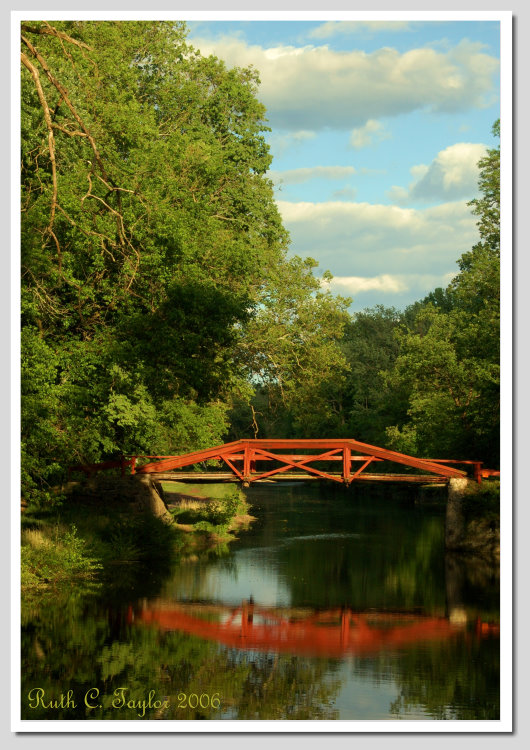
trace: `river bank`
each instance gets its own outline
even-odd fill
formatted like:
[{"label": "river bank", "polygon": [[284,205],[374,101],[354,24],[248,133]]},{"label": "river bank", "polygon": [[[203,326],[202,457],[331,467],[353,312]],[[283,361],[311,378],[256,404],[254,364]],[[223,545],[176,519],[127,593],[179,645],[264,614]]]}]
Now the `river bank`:
[{"label": "river bank", "polygon": [[21,585],[23,595],[32,595],[69,585],[73,581],[92,587],[116,577],[116,570],[138,565],[154,567],[161,572],[180,560],[187,560],[214,550],[220,555],[235,538],[238,530],[246,528],[252,521],[243,493],[232,485],[221,485],[198,488],[167,487],[158,493],[146,485],[108,477],[67,485],[65,495],[54,507],[26,509],[22,515],[21,530]]}]

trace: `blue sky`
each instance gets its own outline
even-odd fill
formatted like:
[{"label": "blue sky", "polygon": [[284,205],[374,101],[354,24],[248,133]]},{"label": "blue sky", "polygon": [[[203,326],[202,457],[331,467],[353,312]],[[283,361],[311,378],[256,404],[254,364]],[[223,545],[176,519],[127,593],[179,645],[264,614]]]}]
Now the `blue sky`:
[{"label": "blue sky", "polygon": [[333,274],[332,291],[352,297],[352,312],[379,304],[403,308],[438,286],[446,286],[457,271],[456,260],[477,241],[476,220],[466,203],[477,195],[478,161],[487,149],[496,145],[490,130],[500,114],[500,23],[496,21],[254,21],[188,22],[190,42],[204,54],[215,54],[230,66],[254,66],[260,73],[259,99],[265,104],[271,133],[266,136],[274,156],[269,175],[275,185],[275,195],[285,225],[291,235],[290,253],[317,259],[320,273],[327,269]]}]

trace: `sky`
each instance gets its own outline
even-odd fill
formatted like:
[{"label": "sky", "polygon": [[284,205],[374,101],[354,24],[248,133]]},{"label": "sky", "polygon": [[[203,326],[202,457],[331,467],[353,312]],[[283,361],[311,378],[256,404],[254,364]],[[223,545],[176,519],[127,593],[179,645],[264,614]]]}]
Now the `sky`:
[{"label": "sky", "polygon": [[332,291],[352,298],[351,313],[378,305],[401,309],[448,283],[458,271],[457,259],[478,241],[477,220],[466,203],[478,196],[478,160],[497,143],[491,128],[500,114],[500,22],[495,20],[441,21],[223,21],[188,21],[190,43],[204,54],[213,54],[225,61],[228,67],[253,65],[260,77],[258,97],[266,107],[269,131],[266,135],[273,158],[268,177],[274,182],[277,205],[291,237],[290,254],[314,258],[318,263],[317,276],[328,270],[333,274]]}]

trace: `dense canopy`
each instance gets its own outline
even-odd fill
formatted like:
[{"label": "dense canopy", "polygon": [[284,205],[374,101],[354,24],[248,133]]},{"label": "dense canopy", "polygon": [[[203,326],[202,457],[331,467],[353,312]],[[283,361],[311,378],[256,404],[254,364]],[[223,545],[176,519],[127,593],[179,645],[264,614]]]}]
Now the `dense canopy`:
[{"label": "dense canopy", "polygon": [[[343,304],[318,291],[318,282],[297,282],[300,260],[286,258],[287,240],[266,174],[271,158],[263,134],[267,129],[264,109],[256,97],[257,73],[248,69],[227,69],[220,59],[202,57],[187,44],[184,24],[167,22],[86,22],[22,23],[21,168],[22,194],[22,335],[24,492],[42,491],[62,477],[68,463],[88,462],[125,452],[165,453],[178,452],[220,442],[227,428],[227,412],[235,397],[248,399],[254,372],[277,371],[276,365],[263,365],[263,355],[272,363],[272,354],[256,346],[258,329],[262,346],[274,349],[278,343],[262,331],[281,275],[299,285],[290,314],[296,317],[311,297],[311,309],[330,308],[340,317]],[[301,374],[288,356],[284,362],[294,383]],[[299,348],[296,325],[284,337]],[[326,340],[323,356],[340,356]]]}]

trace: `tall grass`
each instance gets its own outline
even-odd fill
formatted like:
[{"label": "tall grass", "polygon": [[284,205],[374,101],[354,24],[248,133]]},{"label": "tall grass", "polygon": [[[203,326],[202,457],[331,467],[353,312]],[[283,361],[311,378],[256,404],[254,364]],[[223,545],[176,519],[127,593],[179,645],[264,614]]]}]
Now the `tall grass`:
[{"label": "tall grass", "polygon": [[42,587],[48,585],[56,585],[74,578],[93,580],[101,568],[101,564],[89,554],[85,540],[79,537],[75,524],[66,529],[58,524],[50,528],[28,529],[22,530],[21,545],[21,583],[23,589]]}]

